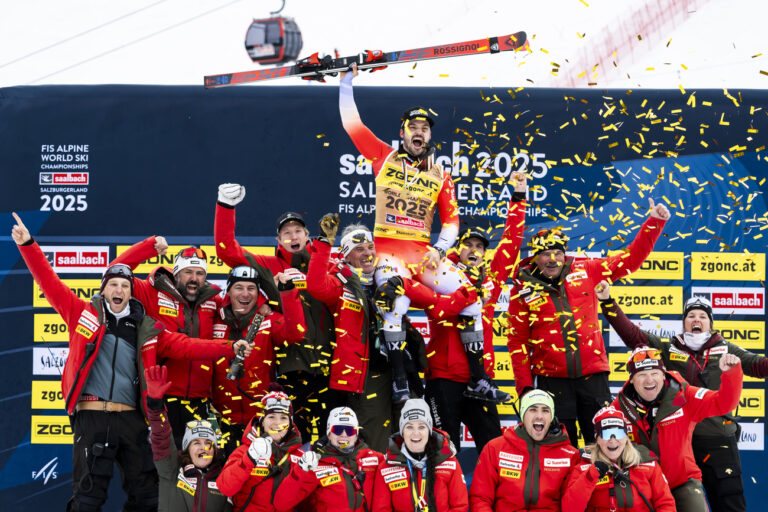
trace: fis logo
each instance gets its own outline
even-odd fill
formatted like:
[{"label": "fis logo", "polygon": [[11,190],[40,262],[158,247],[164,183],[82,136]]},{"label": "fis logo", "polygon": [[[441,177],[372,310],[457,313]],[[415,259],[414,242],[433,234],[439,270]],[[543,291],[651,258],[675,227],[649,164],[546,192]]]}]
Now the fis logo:
[{"label": "fis logo", "polygon": [[57,461],[58,457],[55,457],[43,466],[40,470],[36,471],[32,471],[31,476],[33,480],[42,480],[44,485],[46,485],[50,479],[57,479],[58,475],[56,470],[58,463]]}]

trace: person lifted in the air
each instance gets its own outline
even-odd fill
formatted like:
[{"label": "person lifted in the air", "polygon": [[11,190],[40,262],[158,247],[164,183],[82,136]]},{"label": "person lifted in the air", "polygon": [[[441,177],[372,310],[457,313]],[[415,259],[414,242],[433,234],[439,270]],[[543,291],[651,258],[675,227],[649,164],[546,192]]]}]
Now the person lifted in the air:
[{"label": "person lifted in the air", "polygon": [[[374,238],[379,259],[375,274],[376,285],[381,285],[395,277],[412,277],[441,294],[448,294],[459,288],[468,279],[457,267],[445,258],[447,250],[454,246],[458,234],[459,218],[452,176],[434,161],[434,147],[430,145],[431,131],[434,121],[427,109],[420,107],[409,108],[401,117],[400,134],[403,143],[396,149],[376,137],[361,121],[352,93],[352,78],[358,74],[354,65],[351,72],[343,74],[340,85],[339,108],[344,128],[361,154],[371,161],[375,179],[376,193]],[[472,372],[472,377],[464,393],[469,396],[495,402],[507,402],[511,396],[500,390],[486,373],[482,363],[483,345],[482,303],[479,299],[461,312],[460,334]],[[389,312],[385,310],[383,330],[388,349],[393,356],[402,348],[406,338],[402,320],[410,305],[408,297],[400,295]],[[393,399],[409,397],[406,380],[396,378],[399,369],[393,366]],[[431,228],[436,211],[440,216],[442,226],[436,244],[430,245]],[[398,357],[390,357],[390,361],[397,361]]]}]

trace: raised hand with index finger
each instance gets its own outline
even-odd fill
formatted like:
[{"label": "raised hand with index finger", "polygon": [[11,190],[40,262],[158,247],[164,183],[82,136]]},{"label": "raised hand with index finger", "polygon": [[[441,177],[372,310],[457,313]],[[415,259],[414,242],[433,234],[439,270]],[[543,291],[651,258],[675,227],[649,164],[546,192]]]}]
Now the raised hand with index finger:
[{"label": "raised hand with index finger", "polygon": [[16,222],[12,229],[12,237],[17,245],[22,245],[28,242],[32,238],[28,230],[16,212],[11,212]]}]

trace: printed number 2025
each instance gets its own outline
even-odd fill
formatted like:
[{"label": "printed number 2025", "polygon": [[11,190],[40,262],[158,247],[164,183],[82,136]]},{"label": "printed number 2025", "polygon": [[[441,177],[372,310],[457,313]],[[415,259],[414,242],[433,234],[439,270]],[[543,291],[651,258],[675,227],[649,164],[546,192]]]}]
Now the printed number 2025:
[{"label": "printed number 2025", "polygon": [[62,195],[58,194],[52,195],[44,194],[40,196],[42,203],[39,211],[86,211],[88,207],[85,195]]}]

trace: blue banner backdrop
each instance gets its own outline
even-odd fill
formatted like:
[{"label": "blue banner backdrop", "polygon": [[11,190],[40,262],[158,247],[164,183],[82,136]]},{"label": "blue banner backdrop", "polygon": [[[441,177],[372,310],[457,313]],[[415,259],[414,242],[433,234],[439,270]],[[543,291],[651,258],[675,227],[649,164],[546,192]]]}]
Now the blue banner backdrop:
[{"label": "blue banner backdrop", "polygon": [[[356,94],[363,121],[383,140],[396,142],[401,111],[418,104],[430,107],[438,119],[433,134],[440,162],[454,174],[463,223],[488,229],[497,241],[512,188],[506,184],[510,171],[521,168],[533,174],[527,233],[542,226],[562,225],[569,229],[572,250],[596,256],[625,247],[646,215],[649,197],[668,206],[673,215],[649,262],[615,293],[632,318],[648,329],[666,333],[679,332],[683,301],[692,294],[708,295],[716,303],[715,324],[733,341],[760,354],[765,352],[765,253],[767,153],[765,147],[767,91],[597,90],[428,88],[358,88]],[[85,299],[97,290],[100,271],[126,246],[155,233],[165,235],[171,244],[203,244],[214,256],[212,232],[217,185],[225,181],[245,184],[249,193],[238,211],[238,239],[268,252],[275,242],[274,220],[282,211],[295,210],[307,216],[311,230],[323,212],[341,212],[343,223],[358,220],[371,224],[374,196],[371,169],[341,129],[335,87],[242,87],[207,91],[199,87],[122,86],[49,86],[0,89],[0,165],[7,185],[0,188],[0,201],[10,230],[12,210],[20,214],[64,279]],[[3,436],[0,442],[0,495],[6,511],[61,508],[71,493],[71,430],[63,409],[58,377],[66,357],[66,327],[35,288],[10,237],[5,235],[0,250],[1,401]],[[764,485],[765,383],[748,378],[739,408],[745,490],[752,506],[768,498]],[[507,295],[501,297],[496,331],[497,377],[505,386],[513,385],[503,330]],[[624,382],[626,350],[613,332],[605,331],[615,390]],[[467,436],[461,462],[470,478],[476,454]],[[212,257],[211,281],[223,280],[228,269]],[[106,510],[119,510],[122,501],[116,479]],[[511,409],[501,408],[505,426],[515,423]],[[428,335],[427,325],[416,311],[415,320]],[[171,262],[165,257],[139,270]]]}]

